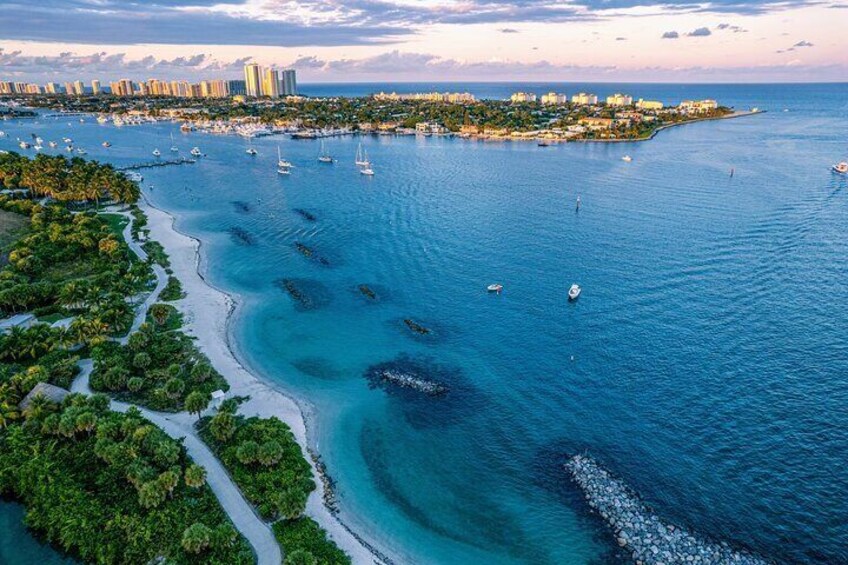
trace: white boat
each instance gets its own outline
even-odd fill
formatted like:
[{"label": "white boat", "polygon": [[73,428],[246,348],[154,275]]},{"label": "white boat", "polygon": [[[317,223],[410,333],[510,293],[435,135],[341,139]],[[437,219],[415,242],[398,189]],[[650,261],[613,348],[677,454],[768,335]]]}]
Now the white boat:
[{"label": "white boat", "polygon": [[43,143],[43,139],[40,137],[35,137],[35,140],[36,144],[40,145]]},{"label": "white boat", "polygon": [[626,162],[630,162],[632,161],[632,157],[630,155],[626,155],[622,157],[622,160]]},{"label": "white boat", "polygon": [[104,141],[102,144],[102,146],[106,148],[111,147],[112,144],[108,141]]},{"label": "white boat", "polygon": [[491,284],[487,286],[487,291],[491,293],[500,293],[504,287],[500,284],[494,283],[496,284]]},{"label": "white boat", "polygon": [[278,174],[283,175],[290,175],[291,173],[290,168],[284,167],[278,167],[277,172]]},{"label": "white boat", "polygon": [[324,141],[322,139],[321,143],[321,147],[318,159],[319,162],[324,163],[333,163],[333,159],[326,150],[324,145]]},{"label": "white boat", "polygon": [[289,162],[281,157],[281,151],[279,145],[278,148],[278,169],[289,169],[293,167],[292,163]]},{"label": "white boat", "polygon": [[68,152],[72,152],[74,148],[73,147],[72,145],[67,145],[65,148],[66,151]]},{"label": "white boat", "polygon": [[30,148],[30,144],[28,142],[24,141],[20,141],[19,143],[19,147],[23,149],[28,149]]},{"label": "white boat", "polygon": [[108,122],[108,118],[104,116],[98,116],[96,120],[99,124],[104,124]]},{"label": "white boat", "polygon": [[76,153],[80,155],[84,155],[87,154],[87,151],[82,148],[77,148]]},{"label": "white boat", "polygon": [[174,144],[173,134],[171,134],[171,138],[172,144],[170,148],[170,151],[175,153],[179,151],[178,147]]},{"label": "white boat", "polygon": [[191,124],[190,124],[186,122],[182,124],[181,123],[180,130],[185,133],[190,132],[191,132],[193,128]]},{"label": "white boat", "polygon": [[152,153],[155,157],[160,157],[161,155],[161,153],[159,149],[157,148],[155,148]]},{"label": "white boat", "polygon": [[37,144],[33,146],[36,151],[40,151],[43,147],[43,146],[39,144]]},{"label": "white boat", "polygon": [[85,120],[83,118],[79,118],[79,123],[85,123]]},{"label": "white boat", "polygon": [[375,173],[373,169],[369,166],[370,167],[364,167],[360,169],[360,174],[367,176],[374,176]]},{"label": "white boat", "polygon": [[6,137],[7,134],[3,131],[0,131],[0,138],[2,138]]},{"label": "white boat", "polygon": [[198,157],[202,156],[202,154],[201,150],[197,147],[193,147],[190,153],[193,156]]},{"label": "white boat", "polygon": [[370,162],[367,156],[367,152],[362,149],[361,142],[358,146],[355,161],[355,165],[363,167],[370,167]]},{"label": "white boat", "polygon": [[48,143],[49,147],[54,148],[58,146],[57,142],[53,141],[51,141]]},{"label": "white boat", "polygon": [[577,299],[580,295],[582,291],[581,287],[575,283],[571,285],[568,291],[568,297],[569,301],[573,301]]},{"label": "white boat", "polygon": [[843,161],[839,163],[832,166],[832,171],[839,174],[848,174],[848,161]]},{"label": "white boat", "polygon": [[253,148],[251,147],[246,150],[246,152],[247,154],[253,156],[257,155],[257,151]]},{"label": "white boat", "polygon": [[64,137],[63,140],[63,142],[67,144],[71,144],[73,141],[72,139],[68,137]]}]

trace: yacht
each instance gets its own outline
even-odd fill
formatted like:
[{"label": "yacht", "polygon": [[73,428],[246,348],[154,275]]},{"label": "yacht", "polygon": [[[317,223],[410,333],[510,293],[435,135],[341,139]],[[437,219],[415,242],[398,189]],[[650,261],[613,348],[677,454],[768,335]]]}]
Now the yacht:
[{"label": "yacht", "polygon": [[374,176],[375,173],[373,169],[369,166],[368,167],[364,167],[360,169],[360,174],[367,176]]},{"label": "yacht", "polygon": [[254,148],[250,147],[246,150],[246,152],[247,154],[253,156],[257,155],[257,151]]},{"label": "yacht", "polygon": [[102,144],[102,146],[106,148],[111,147],[112,144],[108,141],[104,141]]},{"label": "yacht", "polygon": [[76,153],[80,155],[84,155],[87,154],[87,151],[82,148],[77,148],[76,151]]},{"label": "yacht", "polygon": [[572,284],[568,291],[568,297],[569,301],[573,301],[577,299],[580,295],[582,291],[581,287],[577,283]]},{"label": "yacht", "polygon": [[281,157],[281,153],[279,145],[278,148],[278,169],[289,169],[293,167],[293,165],[289,162]]},{"label": "yacht", "polygon": [[23,149],[29,149],[31,146],[28,142],[24,141],[20,141],[19,143],[19,147]]},{"label": "yacht", "polygon": [[839,174],[848,174],[848,161],[843,161],[839,163],[832,166],[832,171]]},{"label": "yacht", "polygon": [[291,172],[290,168],[286,167],[278,167],[277,172],[278,174],[283,175],[289,175],[292,173]]},{"label": "yacht", "polygon": [[321,148],[319,156],[318,161],[322,163],[333,163],[333,159],[326,150],[324,144],[323,139],[321,142]]},{"label": "yacht", "polygon": [[37,144],[32,147],[37,151],[39,151],[44,147],[41,144]]},{"label": "yacht", "polygon": [[496,284],[491,284],[487,286],[487,291],[491,293],[500,293],[504,287],[500,284],[494,283]]},{"label": "yacht", "polygon": [[66,151],[69,152],[73,152],[74,149],[72,145],[67,145],[65,148]]},{"label": "yacht", "polygon": [[355,165],[363,167],[370,167],[370,162],[367,156],[367,151],[363,151],[361,143],[358,146],[355,161]]},{"label": "yacht", "polygon": [[161,153],[159,149],[157,148],[155,148],[152,153],[155,157],[160,157],[161,155]]},{"label": "yacht", "polygon": [[41,137],[37,137],[37,136],[33,139],[35,139],[36,144],[40,145],[43,144],[43,140]]},{"label": "yacht", "polygon": [[68,137],[64,137],[63,140],[63,142],[67,144],[71,144],[73,141],[72,139]]},{"label": "yacht", "polygon": [[622,160],[626,162],[630,162],[632,161],[632,157],[630,155],[626,155],[622,157]]},{"label": "yacht", "polygon": [[201,150],[197,147],[193,147],[191,151],[190,152],[191,155],[195,157],[199,157],[203,155],[202,154]]},{"label": "yacht", "polygon": [[51,141],[48,143],[49,147],[54,148],[58,146],[57,142],[53,141]]}]

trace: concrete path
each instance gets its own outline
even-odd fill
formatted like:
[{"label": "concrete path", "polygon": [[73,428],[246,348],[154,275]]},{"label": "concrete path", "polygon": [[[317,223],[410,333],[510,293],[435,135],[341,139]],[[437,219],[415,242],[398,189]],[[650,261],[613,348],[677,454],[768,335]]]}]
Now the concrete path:
[{"label": "concrete path", "polygon": [[[207,482],[237,530],[248,540],[257,556],[257,565],[280,565],[282,558],[280,548],[270,527],[254,512],[253,508],[245,499],[215,455],[198,436],[194,428],[194,417],[186,413],[163,413],[136,406],[143,416],[158,426],[171,437],[178,440],[182,439],[188,453],[195,463],[205,468],[207,472]],[[81,373],[72,383],[71,391],[88,395],[94,394],[89,385],[89,380],[93,367],[93,361],[88,358],[79,362]],[[111,399],[111,409],[123,413],[135,405]]]}]

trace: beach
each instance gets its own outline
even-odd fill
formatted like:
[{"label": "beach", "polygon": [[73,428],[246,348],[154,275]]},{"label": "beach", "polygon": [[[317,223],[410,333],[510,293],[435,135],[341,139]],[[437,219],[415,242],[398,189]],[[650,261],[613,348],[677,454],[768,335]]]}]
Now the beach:
[{"label": "beach", "polygon": [[195,339],[196,346],[209,358],[211,363],[227,380],[230,386],[227,397],[246,396],[249,400],[241,404],[239,412],[244,416],[275,417],[288,424],[312,468],[317,488],[309,495],[305,513],[317,522],[337,545],[351,557],[353,563],[370,563],[379,562],[372,551],[324,505],[325,487],[315,463],[308,454],[315,449],[308,445],[306,420],[300,407],[293,399],[273,387],[246,369],[238,359],[230,345],[228,328],[230,320],[239,308],[238,299],[210,285],[203,276],[204,260],[200,242],[175,230],[173,216],[144,201],[139,204],[147,217],[151,237],[162,244],[170,259],[172,272],[182,283],[186,296],[174,304],[184,316],[184,332]]}]

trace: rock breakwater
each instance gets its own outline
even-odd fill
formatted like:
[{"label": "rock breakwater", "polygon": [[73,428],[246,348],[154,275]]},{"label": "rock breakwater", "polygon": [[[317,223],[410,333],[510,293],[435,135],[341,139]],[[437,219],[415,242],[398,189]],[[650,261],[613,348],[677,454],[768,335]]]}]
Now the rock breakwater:
[{"label": "rock breakwater", "polygon": [[614,532],[617,544],[629,552],[635,563],[647,565],[698,564],[768,565],[766,561],[751,554],[733,549],[725,543],[715,543],[699,537],[683,529],[664,522],[646,506],[636,494],[621,480],[615,477],[588,455],[575,455],[564,465],[582,491],[590,507],[598,513]]}]

